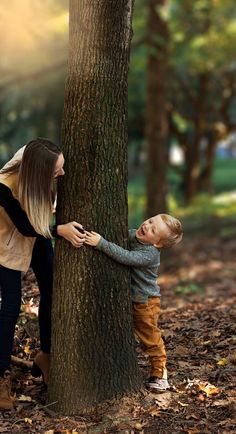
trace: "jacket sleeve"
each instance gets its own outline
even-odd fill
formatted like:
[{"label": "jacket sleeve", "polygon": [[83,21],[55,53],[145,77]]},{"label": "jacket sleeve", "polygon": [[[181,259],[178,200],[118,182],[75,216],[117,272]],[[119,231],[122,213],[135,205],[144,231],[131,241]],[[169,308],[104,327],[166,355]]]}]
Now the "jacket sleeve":
[{"label": "jacket sleeve", "polygon": [[103,252],[111,258],[120,263],[124,265],[131,266],[141,266],[139,267],[146,266],[152,264],[154,257],[154,253],[148,249],[143,246],[143,249],[137,251],[127,250],[115,244],[108,241],[101,237],[100,241],[96,247],[99,250]]},{"label": "jacket sleeve", "polygon": [[36,237],[40,235],[35,231],[28,218],[26,213],[22,209],[18,200],[14,198],[11,191],[8,187],[1,183],[0,184],[0,206],[2,206],[13,223],[21,234],[27,237]]}]

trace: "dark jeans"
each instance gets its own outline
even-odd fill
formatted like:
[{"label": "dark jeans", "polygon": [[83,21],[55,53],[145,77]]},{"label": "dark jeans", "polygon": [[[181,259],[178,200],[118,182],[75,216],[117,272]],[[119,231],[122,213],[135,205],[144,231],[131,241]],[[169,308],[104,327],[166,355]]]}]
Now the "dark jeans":
[{"label": "dark jeans", "polygon": [[[0,376],[7,369],[9,369],[13,343],[15,328],[16,323],[19,315],[21,303],[21,272],[9,269],[0,265],[0,285],[2,300],[0,314]],[[35,243],[32,256],[31,266],[36,276],[40,292],[39,318],[40,340],[42,352],[50,353],[51,331],[51,308],[53,280],[53,249],[51,240],[42,237],[38,237]]]}]

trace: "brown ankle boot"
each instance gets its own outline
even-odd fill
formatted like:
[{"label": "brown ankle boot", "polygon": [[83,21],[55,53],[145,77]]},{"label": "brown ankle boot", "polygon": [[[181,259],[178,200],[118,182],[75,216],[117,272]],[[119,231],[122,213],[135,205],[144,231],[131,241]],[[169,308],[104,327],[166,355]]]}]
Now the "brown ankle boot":
[{"label": "brown ankle boot", "polygon": [[50,359],[50,354],[46,353],[41,350],[40,350],[38,354],[36,356],[34,360],[32,370],[31,372],[32,376],[36,377],[43,376],[43,380],[46,385],[48,384],[49,377]]},{"label": "brown ankle boot", "polygon": [[0,409],[6,410],[10,410],[13,409],[13,398],[11,395],[11,386],[10,375],[7,374],[3,376],[5,377],[0,377]]}]

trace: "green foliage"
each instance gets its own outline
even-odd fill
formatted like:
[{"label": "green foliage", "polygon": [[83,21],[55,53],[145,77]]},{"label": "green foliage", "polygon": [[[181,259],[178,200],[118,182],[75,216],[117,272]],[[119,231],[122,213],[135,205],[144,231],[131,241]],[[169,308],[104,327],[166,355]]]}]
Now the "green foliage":
[{"label": "green foliage", "polygon": [[[168,195],[168,204],[169,212],[180,218],[184,223],[185,228],[191,230],[198,229],[200,225],[208,229],[212,226],[214,232],[214,225],[218,223],[221,219],[226,219],[229,225],[233,223],[235,227],[236,205],[235,178],[235,159],[217,159],[215,163],[213,178],[213,186],[216,193],[211,197],[205,193],[197,196],[190,206],[183,206],[181,202],[180,183],[180,177],[171,168],[168,172],[168,180],[171,187],[171,191]],[[141,176],[130,180],[128,189],[129,197],[129,225],[135,227],[140,224],[144,217],[145,201],[145,188],[144,177]],[[226,231],[222,231],[222,236],[226,235]],[[232,231],[232,228],[228,230]]]},{"label": "green foliage", "polygon": [[15,87],[2,95],[2,110],[0,122],[0,128],[1,132],[3,149],[6,149],[6,144],[11,144],[8,149],[9,154],[13,154],[15,150],[21,146],[33,137],[41,136],[46,137],[50,137],[52,140],[59,141],[61,120],[63,107],[63,101],[64,79],[65,72],[59,71],[59,73],[55,72],[48,77],[42,77],[36,82],[31,82],[23,85],[19,88]]},{"label": "green foliage", "polygon": [[134,228],[138,226],[142,221],[144,217],[144,211],[146,204],[146,198],[144,194],[144,182],[143,178],[139,177],[129,182],[128,193],[128,197],[129,219],[129,226]]},{"label": "green foliage", "polygon": [[177,0],[171,0],[169,8],[169,24],[172,37],[171,38],[172,43],[171,46],[172,50],[171,63],[181,70],[185,69],[194,74],[208,71],[223,67],[225,68],[231,64],[235,59],[235,39],[236,35],[235,8],[235,2],[231,0],[225,2],[210,0],[197,0],[193,2],[188,0],[183,0],[180,2]]},{"label": "green foliage", "polygon": [[236,160],[232,158],[229,158],[225,159],[215,159],[214,166],[213,179],[214,189],[216,193],[218,193],[230,191],[235,190],[235,182]]},{"label": "green foliage", "polygon": [[130,58],[129,79],[129,107],[128,105],[129,113],[129,134],[132,139],[143,136],[144,121],[146,106],[146,78],[147,56],[147,48],[143,41],[146,35],[147,9],[144,0],[135,1],[135,6],[133,20],[134,38],[133,36],[132,47]]},{"label": "green foliage", "polygon": [[[170,31],[170,43],[169,76],[166,77],[168,93],[168,102],[174,111],[174,120],[182,132],[188,132],[191,142],[194,138],[193,124],[195,107],[192,103],[191,96],[198,98],[200,90],[199,79],[201,74],[209,74],[208,94],[202,96],[207,102],[206,120],[210,123],[223,121],[220,114],[215,114],[221,105],[223,96],[229,95],[229,90],[227,82],[224,78],[224,74],[231,71],[235,68],[236,12],[234,0],[195,0],[170,0],[163,8],[158,7],[159,13],[167,20]],[[133,48],[131,54],[131,63],[129,81],[129,98],[130,134],[131,138],[144,133],[146,94],[146,60],[148,53],[146,40],[148,32],[147,25],[148,6],[143,0],[136,0],[133,23],[134,35]],[[230,119],[235,122],[235,111],[236,101],[232,97],[229,109]]]},{"label": "green foliage", "polygon": [[204,288],[197,283],[195,282],[187,282],[183,281],[181,282],[173,288],[175,293],[175,294],[184,295],[195,294],[199,294],[204,293]]}]

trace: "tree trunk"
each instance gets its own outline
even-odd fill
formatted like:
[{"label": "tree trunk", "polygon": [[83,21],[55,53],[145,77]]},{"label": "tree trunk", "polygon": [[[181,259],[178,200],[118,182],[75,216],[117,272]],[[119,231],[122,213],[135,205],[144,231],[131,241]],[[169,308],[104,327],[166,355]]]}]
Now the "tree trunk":
[{"label": "tree trunk", "polygon": [[168,123],[166,107],[166,92],[165,87],[168,65],[168,44],[169,34],[166,21],[161,16],[157,8],[165,5],[165,0],[148,0],[149,14],[148,24],[149,34],[148,44],[149,50],[147,76],[147,109],[146,128],[147,162],[146,166],[147,176],[147,205],[146,213],[147,217],[163,212],[167,211],[167,203],[166,199],[167,193],[167,182],[166,178],[167,162],[166,147],[168,131]]},{"label": "tree trunk", "polygon": [[205,137],[206,107],[206,99],[208,90],[209,80],[209,76],[206,72],[206,74],[199,74],[199,87],[198,98],[195,105],[195,114],[192,144],[190,139],[185,155],[185,165],[186,167],[184,179],[184,190],[186,202],[189,203],[193,200],[199,191],[199,182],[201,174],[201,140]]},{"label": "tree trunk", "polygon": [[209,139],[205,153],[205,165],[203,169],[199,178],[198,191],[204,191],[211,195],[213,194],[212,176],[213,172],[215,156],[215,151],[217,143],[217,139],[213,134],[213,137]]},{"label": "tree trunk", "polygon": [[184,174],[184,183],[183,181],[184,189],[184,195],[186,203],[190,203],[194,199],[198,192],[198,187],[200,172],[200,142],[201,138],[196,134],[193,144],[189,144],[185,156],[185,160],[186,168]]},{"label": "tree trunk", "polygon": [[[59,184],[58,193],[58,222],[77,220],[88,229],[98,231],[107,238],[126,247],[127,243],[127,81],[131,33],[131,21],[133,4],[132,0],[89,0],[70,0],[70,35],[68,79],[66,85],[64,119],[62,131],[62,140],[66,164],[65,169],[66,175]],[[52,365],[49,392],[50,401],[57,401],[56,409],[67,414],[89,411],[92,407],[105,400],[136,390],[140,387],[140,377],[134,347],[132,324],[129,271],[126,267],[121,266],[93,248],[85,246],[77,250],[62,239],[55,243],[55,269],[53,309]]]}]

